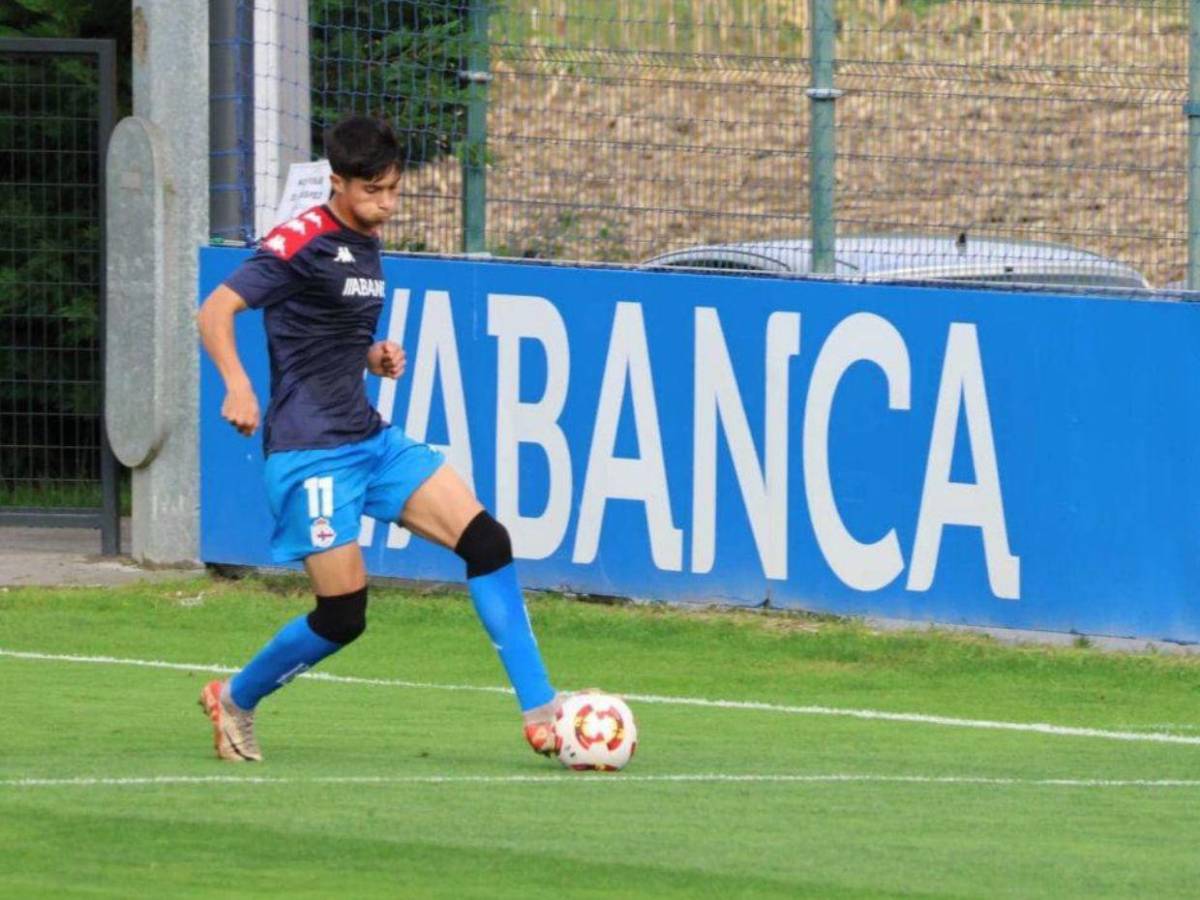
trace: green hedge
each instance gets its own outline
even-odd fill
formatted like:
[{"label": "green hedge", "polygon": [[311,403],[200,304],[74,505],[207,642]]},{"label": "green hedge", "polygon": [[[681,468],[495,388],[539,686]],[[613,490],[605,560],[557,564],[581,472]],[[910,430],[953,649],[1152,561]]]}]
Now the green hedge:
[{"label": "green hedge", "polygon": [[467,2],[402,2],[398,0],[313,0],[310,7],[312,113],[314,150],[321,151],[323,129],[348,113],[372,114],[390,120],[402,140],[406,165],[413,168],[454,152],[464,133],[466,92],[458,77],[467,56]]},{"label": "green hedge", "polygon": [[[95,193],[78,186],[71,189],[34,187],[39,184],[84,185],[95,182],[95,155],[41,154],[17,149],[55,147],[94,149],[94,137],[81,135],[69,117],[42,116],[43,104],[79,103],[78,97],[95,98],[95,72],[80,60],[63,59],[39,63],[39,79],[55,85],[40,99],[32,86],[0,90],[0,229],[6,234],[0,264],[0,502],[26,497],[41,484],[97,478],[97,454],[56,449],[98,447],[100,403],[98,337],[97,211]],[[324,128],[351,111],[378,115],[391,121],[403,141],[406,165],[414,167],[454,152],[463,135],[465,90],[457,76],[467,55],[467,3],[455,2],[402,2],[398,0],[311,0],[310,13],[313,148],[320,153]],[[0,4],[0,36],[116,38],[119,73],[119,115],[131,112],[131,0],[8,0]],[[28,63],[0,59],[0,86],[29,82]],[[75,111],[83,119],[94,115],[94,108]]]}]

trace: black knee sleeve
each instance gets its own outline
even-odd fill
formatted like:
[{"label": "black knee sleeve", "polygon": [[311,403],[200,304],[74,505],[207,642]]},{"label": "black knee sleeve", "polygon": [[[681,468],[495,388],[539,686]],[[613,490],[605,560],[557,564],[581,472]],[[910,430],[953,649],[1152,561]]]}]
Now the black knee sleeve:
[{"label": "black knee sleeve", "polygon": [[343,595],[316,598],[316,608],[307,616],[307,622],[314,633],[321,637],[338,644],[345,645],[359,637],[365,630],[368,590],[365,586],[359,590]]},{"label": "black knee sleeve", "polygon": [[467,563],[467,577],[471,578],[492,573],[511,563],[513,559],[511,540],[506,528],[485,510],[479,513],[465,528],[455,547],[455,552]]}]

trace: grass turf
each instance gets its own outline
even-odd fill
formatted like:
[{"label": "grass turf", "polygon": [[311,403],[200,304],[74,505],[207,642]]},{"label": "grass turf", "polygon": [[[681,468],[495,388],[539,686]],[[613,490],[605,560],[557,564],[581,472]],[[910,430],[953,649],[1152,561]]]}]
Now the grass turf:
[{"label": "grass turf", "polygon": [[[550,891],[560,896],[1193,896],[1200,876],[1200,786],[1106,786],[1098,781],[1200,778],[1200,747],[668,703],[634,702],[643,741],[632,766],[618,775],[581,775],[560,770],[523,747],[513,698],[493,692],[299,680],[261,706],[258,729],[268,761],[259,766],[228,766],[213,760],[206,722],[193,702],[206,672],[0,656],[0,720],[7,724],[0,764],[0,896],[519,896]],[[923,632],[876,634],[854,623],[796,617],[594,605],[540,597],[530,607],[550,669],[565,688],[596,684],[624,693],[743,700],[1199,736],[1200,659],[1007,646],[983,638]],[[11,589],[0,592],[0,650],[235,665],[243,661],[284,621],[310,604],[302,581],[284,578],[71,590]],[[331,674],[459,686],[500,686],[503,674],[464,598],[374,590],[368,635],[320,668]],[[664,779],[713,775],[959,778],[997,781],[725,781]],[[36,784],[21,780],[152,778],[240,779],[236,781]],[[1050,785],[1046,779],[1083,780],[1089,784]]]}]

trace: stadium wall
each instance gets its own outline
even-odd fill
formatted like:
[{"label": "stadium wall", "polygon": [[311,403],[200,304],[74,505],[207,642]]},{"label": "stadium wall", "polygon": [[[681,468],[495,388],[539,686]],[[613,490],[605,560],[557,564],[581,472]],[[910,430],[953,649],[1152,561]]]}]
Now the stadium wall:
[{"label": "stadium wall", "polygon": [[[367,377],[367,392],[384,416],[440,447],[512,532],[525,583],[530,587],[681,602],[710,601],[961,624],[1183,641],[1200,641],[1200,474],[1189,456],[1200,439],[1200,307],[1181,303],[390,256],[385,258],[386,300],[379,330],[408,349],[408,372],[398,383]],[[219,418],[223,386],[206,359],[201,372],[201,558],[206,562],[268,566],[271,519],[262,485],[260,440],[242,438]],[[360,539],[372,575],[460,581],[462,562],[394,527],[365,522]],[[238,343],[263,403],[270,378],[260,314],[239,316]],[[201,249],[201,298],[249,253],[228,247]]]}]

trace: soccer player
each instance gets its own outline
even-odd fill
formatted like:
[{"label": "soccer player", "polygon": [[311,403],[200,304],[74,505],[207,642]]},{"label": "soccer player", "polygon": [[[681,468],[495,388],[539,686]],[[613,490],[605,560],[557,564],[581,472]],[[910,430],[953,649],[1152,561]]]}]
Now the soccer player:
[{"label": "soccer player", "polygon": [[392,341],[372,342],[385,297],[378,231],[396,209],[400,174],[398,141],[387,123],[368,117],[350,117],[327,133],[326,150],[332,171],[330,200],[275,228],[248,259],[205,299],[196,319],[203,344],[226,384],[221,416],[246,437],[257,431],[260,417],[259,403],[237,353],[233,317],[248,308],[263,309],[271,369],[270,399],[263,428],[266,488],[275,523],[271,546],[275,562],[302,561],[316,595],[315,609],[285,624],[243,669],[226,681],[209,682],[199,700],[212,722],[217,756],[228,761],[262,760],[252,724],[261,699],[359,637],[365,630],[368,586],[358,538],[361,515],[400,523],[418,535],[455,551],[464,561],[472,603],[502,661],[523,714],[525,739],[537,753],[553,752],[553,717],[562,699],[550,685],[531,627],[513,564],[510,537],[438,452],[384,421],[367,400],[362,369],[384,378],[400,378],[406,367],[405,351]]}]

